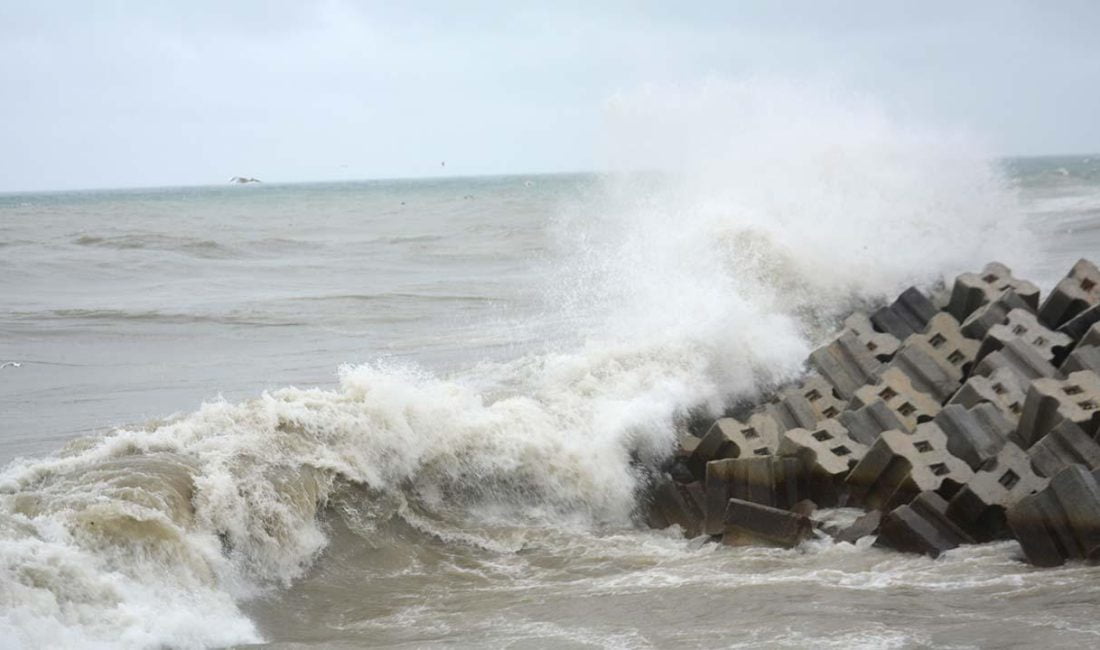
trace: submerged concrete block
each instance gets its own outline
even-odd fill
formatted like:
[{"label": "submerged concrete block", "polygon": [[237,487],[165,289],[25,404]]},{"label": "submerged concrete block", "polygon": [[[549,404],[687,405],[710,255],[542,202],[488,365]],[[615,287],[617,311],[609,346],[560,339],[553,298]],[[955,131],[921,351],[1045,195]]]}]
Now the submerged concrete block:
[{"label": "submerged concrete block", "polygon": [[837,392],[842,399],[849,400],[857,389],[869,383],[873,383],[883,365],[872,356],[854,335],[845,333],[832,342],[813,351],[810,356],[810,362]]},{"label": "submerged concrete block", "polygon": [[932,420],[946,435],[948,452],[966,462],[975,472],[990,460],[995,458],[1004,446],[1015,427],[993,404],[983,403],[968,410],[959,405],[948,405]]},{"label": "submerged concrete block", "polygon": [[929,395],[917,389],[907,374],[894,366],[883,371],[877,384],[860,388],[856,393],[852,401],[852,408],[860,408],[880,399],[904,425],[906,430],[915,430],[918,423],[932,419],[941,407],[939,402]]},{"label": "submerged concrete block", "polygon": [[891,334],[875,330],[870,318],[862,312],[855,312],[843,322],[844,330],[857,338],[865,347],[869,353],[879,360],[884,362],[890,359],[897,350],[900,344],[899,340]]},{"label": "submerged concrete block", "polygon": [[1100,487],[1095,476],[1081,465],[1069,465],[1051,479],[1047,488],[1036,494],[1024,498],[1008,509],[1007,516],[1008,525],[1019,542],[1028,561],[1038,566],[1059,566],[1069,559],[1092,560],[1100,559]]},{"label": "submerged concrete block", "polygon": [[868,446],[872,444],[883,431],[894,429],[909,431],[902,419],[891,410],[883,400],[876,398],[856,409],[843,412],[838,419],[847,430],[850,437],[864,445]]},{"label": "submerged concrete block", "polygon": [[867,447],[849,437],[847,430],[837,420],[824,420],[814,429],[793,429],[782,434],[779,447],[779,455],[798,457],[805,473],[808,492],[818,504],[830,508],[845,501],[844,478],[863,456]]},{"label": "submerged concrete block", "polygon": [[979,542],[1006,537],[1008,533],[1005,517],[1006,509],[1014,505],[1025,497],[1038,492],[1046,487],[1048,480],[1040,476],[1033,470],[1030,457],[1014,443],[1007,442],[994,458],[990,459],[950,501],[946,512],[948,517]]},{"label": "submerged concrete block", "polygon": [[965,273],[956,278],[946,311],[962,322],[972,313],[980,307],[992,301],[1004,291],[1010,289],[1034,310],[1038,309],[1039,287],[1026,280],[1016,279],[1008,267],[997,262],[991,262],[984,267],[980,273]]},{"label": "submerged concrete block", "polygon": [[1016,375],[1018,385],[1022,387],[1027,386],[1031,381],[1041,378],[1062,378],[1063,374],[1051,364],[1030,344],[1020,339],[1015,339],[1005,343],[1002,348],[988,355],[976,364],[973,370],[972,375],[989,377],[1003,368]]},{"label": "submerged concrete block", "polygon": [[1048,433],[1031,446],[1028,452],[1035,470],[1044,477],[1052,477],[1067,466],[1073,464],[1080,464],[1091,470],[1100,469],[1100,445],[1075,424],[1067,420],[1063,420]]},{"label": "submerged concrete block", "polygon": [[992,327],[1005,321],[1009,312],[1015,309],[1032,310],[1032,307],[1011,290],[1006,290],[993,300],[974,311],[961,325],[961,330],[965,336],[977,340],[983,339]]},{"label": "submerged concrete block", "polygon": [[647,511],[647,522],[652,528],[661,529],[678,524],[684,531],[687,537],[696,537],[702,532],[703,514],[703,491],[700,483],[679,484],[666,477],[661,477],[650,492]]},{"label": "submerged concrete block", "polygon": [[949,453],[946,434],[934,423],[929,422],[920,425],[912,435],[898,431],[885,431],[868,450],[846,479],[853,502],[862,504],[869,509],[890,510],[906,503],[922,491],[936,491],[946,498],[952,497],[962,485],[971,479],[973,472],[965,462]]},{"label": "submerged concrete block", "polygon": [[1057,328],[1090,307],[1100,302],[1100,270],[1091,262],[1082,258],[1072,268],[1065,278],[1058,283],[1043,302],[1039,310],[1039,320],[1051,328]]},{"label": "submerged concrete block", "polygon": [[949,519],[946,514],[947,504],[942,497],[933,492],[922,492],[908,504],[899,506],[883,516],[878,536],[875,545],[906,552],[923,554],[935,557],[962,544],[973,543],[974,540]]},{"label": "submerged concrete block", "polygon": [[804,515],[810,518],[818,509],[818,504],[814,501],[810,499],[803,499],[795,504],[788,510],[793,513]]},{"label": "submerged concrete block", "polygon": [[719,460],[708,463],[706,471],[706,487],[705,510],[708,520],[708,530],[714,534],[715,517],[723,511],[726,500],[735,498],[783,509],[788,509],[809,494],[805,487],[802,464],[798,458],[770,456]]},{"label": "submerged concrete block", "polygon": [[989,403],[998,408],[1005,417],[1013,423],[1017,422],[1022,411],[1026,395],[1025,389],[1021,387],[1019,377],[1013,372],[1005,368],[996,370],[988,377],[977,375],[969,377],[949,401],[949,405],[959,405],[969,409],[983,403]]},{"label": "submerged concrete block", "polygon": [[790,548],[813,536],[812,523],[808,516],[738,499],[729,499],[725,513],[722,543],[733,546],[755,545],[759,544]]},{"label": "submerged concrete block", "polygon": [[838,542],[846,542],[854,545],[858,540],[864,537],[876,534],[879,529],[882,517],[881,511],[873,510],[862,515],[858,518],[849,526],[833,534],[833,538]]},{"label": "submerged concrete block", "polygon": [[889,306],[881,308],[871,315],[870,320],[877,330],[888,333],[901,341],[913,334],[923,332],[930,321],[937,312],[935,305],[922,293],[914,287],[910,287],[901,293],[897,299]]},{"label": "submerged concrete block", "polygon": [[1047,361],[1053,364],[1064,358],[1074,341],[1068,335],[1048,329],[1039,322],[1033,313],[1022,309],[1014,309],[1007,313],[1005,322],[992,326],[982,342],[976,358],[980,359],[1001,348],[1010,340],[1021,339],[1026,342]]},{"label": "submerged concrete block", "polygon": [[1028,448],[1051,430],[1063,419],[1071,421],[1092,437],[1100,427],[1100,376],[1090,371],[1073,372],[1066,380],[1050,379],[1038,379],[1033,381],[1028,391],[1015,438],[1023,447]]}]

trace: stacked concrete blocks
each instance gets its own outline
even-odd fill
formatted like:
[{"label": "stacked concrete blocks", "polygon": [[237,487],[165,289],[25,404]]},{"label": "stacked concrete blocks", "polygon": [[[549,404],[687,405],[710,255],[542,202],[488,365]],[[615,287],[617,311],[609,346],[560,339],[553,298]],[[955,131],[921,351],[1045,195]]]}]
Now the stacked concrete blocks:
[{"label": "stacked concrete blocks", "polygon": [[[1015,537],[1027,562],[1049,567],[1070,560],[1100,560],[1100,374],[1100,270],[1082,259],[1040,305],[1038,289],[997,262],[957,278],[949,294],[932,301],[912,287],[895,301],[871,314],[851,314],[839,335],[811,353],[809,363],[817,372],[753,408],[738,408],[739,418],[723,417],[704,430],[694,425],[651,488],[646,519],[654,527],[677,525],[688,535],[704,534],[729,545],[762,544],[791,548],[813,535],[813,516],[824,516],[820,529],[848,543],[877,533],[876,545],[935,557],[961,544]],[[869,512],[846,530],[836,530],[817,507],[859,505]]]}]

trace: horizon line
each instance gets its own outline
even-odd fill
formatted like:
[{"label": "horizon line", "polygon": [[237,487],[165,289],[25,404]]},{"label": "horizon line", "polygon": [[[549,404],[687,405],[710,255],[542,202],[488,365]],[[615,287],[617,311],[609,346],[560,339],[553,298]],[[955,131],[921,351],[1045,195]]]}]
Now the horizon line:
[{"label": "horizon line", "polygon": [[[552,171],[460,174],[443,176],[436,175],[314,179],[308,180],[284,180],[266,181],[258,179],[260,185],[273,186],[349,183],[422,181],[434,180],[439,181],[494,178],[615,174],[620,172],[605,170],[569,170],[567,171]],[[120,192],[232,187],[238,184],[228,181],[220,183],[189,183],[174,185],[155,184],[128,186],[109,186],[39,189],[0,190],[0,197],[10,196],[95,192]],[[1051,158],[1100,156],[1100,152],[1075,152],[1071,153],[1015,154],[996,156],[992,160],[1004,161]],[[648,173],[660,170],[631,170],[626,173]]]}]

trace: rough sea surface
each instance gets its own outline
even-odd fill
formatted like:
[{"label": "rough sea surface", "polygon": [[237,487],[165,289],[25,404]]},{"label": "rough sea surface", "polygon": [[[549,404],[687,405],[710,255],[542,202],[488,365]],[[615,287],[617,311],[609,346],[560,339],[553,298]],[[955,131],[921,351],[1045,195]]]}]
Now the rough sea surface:
[{"label": "rough sea surface", "polygon": [[0,451],[0,647],[608,647],[1088,647],[1100,644],[1100,567],[1030,568],[1013,541],[959,548],[936,560],[818,539],[792,550],[726,548],[637,525],[636,503],[644,467],[671,452],[682,417],[695,408],[713,413],[800,375],[806,355],[852,309],[884,301],[913,282],[925,288],[996,258],[1047,290],[1080,256],[1100,260],[1100,156],[993,161],[920,146],[869,141],[861,147],[775,156],[713,174],[571,175],[0,195]]}]

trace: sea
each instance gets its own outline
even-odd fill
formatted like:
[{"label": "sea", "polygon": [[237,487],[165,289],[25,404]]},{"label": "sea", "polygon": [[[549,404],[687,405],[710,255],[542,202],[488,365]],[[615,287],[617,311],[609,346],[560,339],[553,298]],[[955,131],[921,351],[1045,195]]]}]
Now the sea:
[{"label": "sea", "polygon": [[[642,525],[638,497],[693,418],[715,417],[804,375],[806,357],[852,310],[876,307],[912,284],[932,293],[995,259],[1047,290],[1082,256],[1100,261],[1100,155],[999,159],[903,146],[760,155],[720,169],[243,185],[0,194],[0,648],[712,648],[1094,647],[1100,645],[1100,568],[1076,564],[1054,569],[1030,568],[1013,540],[962,547],[934,560],[818,537],[794,549],[731,548]],[[821,515],[839,521],[854,515],[843,509]]]}]

